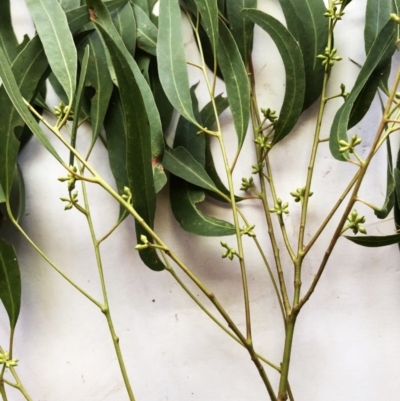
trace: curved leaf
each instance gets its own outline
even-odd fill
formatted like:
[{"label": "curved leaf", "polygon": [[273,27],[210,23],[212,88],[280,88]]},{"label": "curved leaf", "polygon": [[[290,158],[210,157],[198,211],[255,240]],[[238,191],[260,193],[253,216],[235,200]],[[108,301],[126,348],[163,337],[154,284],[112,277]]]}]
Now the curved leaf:
[{"label": "curved leaf", "polygon": [[281,55],[285,67],[286,77],[286,84],[285,95],[281,110],[279,114],[279,118],[276,124],[274,133],[273,144],[278,142],[288,135],[297,122],[302,112],[305,92],[305,77],[302,53],[298,44],[289,31],[278,21],[274,18],[258,10],[246,10],[242,11],[244,15],[258,25],[269,34],[275,43]]},{"label": "curved leaf", "polygon": [[254,25],[252,21],[245,18],[241,11],[246,8],[257,8],[257,0],[230,0],[226,1],[227,15],[232,34],[236,43],[245,65],[247,65],[251,51],[253,36]]},{"label": "curved leaf", "polygon": [[16,255],[13,247],[7,244],[2,240],[0,240],[0,298],[5,308],[9,318],[11,330],[15,328],[20,311],[21,299],[21,280],[19,268]]},{"label": "curved leaf", "polygon": [[395,39],[396,27],[394,21],[389,21],[381,31],[373,44],[365,62],[361,69],[353,88],[349,96],[336,114],[331,128],[330,139],[330,149],[332,154],[337,160],[344,161],[348,159],[348,154],[343,154],[339,152],[339,141],[342,140],[348,141],[347,132],[350,117],[355,101],[373,73],[379,65],[382,59],[385,59],[389,54],[393,54],[395,47]]},{"label": "curved leaf", "polygon": [[3,49],[6,55],[9,64],[11,64],[14,60],[17,55],[18,42],[12,25],[10,7],[10,0],[2,0],[0,3],[0,45]]},{"label": "curved leaf", "polygon": [[188,75],[184,50],[181,23],[181,15],[178,0],[160,0],[158,35],[157,59],[160,81],[169,100],[176,110],[187,119],[197,125],[195,119],[193,112],[193,107],[190,94]]},{"label": "curved leaf", "polygon": [[156,55],[157,41],[158,29],[153,23],[144,11],[138,6],[134,4],[133,9],[137,24],[137,37],[138,47],[153,55]]},{"label": "curved leaf", "polygon": [[367,247],[378,247],[387,246],[400,243],[400,234],[391,234],[393,235],[381,236],[343,236],[353,242],[359,245]]},{"label": "curved leaf", "polygon": [[324,67],[321,62],[317,59],[317,55],[324,53],[328,38],[328,25],[326,17],[324,15],[326,8],[323,0],[279,0],[285,17],[288,29],[298,43],[302,52],[304,63],[306,82],[306,87],[303,110],[307,109],[321,94],[323,82],[324,71]]},{"label": "curved leaf", "polygon": [[81,4],[80,5],[80,0],[58,0],[60,4],[64,11],[68,11],[79,7]]},{"label": "curved leaf", "polygon": [[239,52],[238,48],[235,43],[233,36],[223,22],[220,22],[219,29],[218,56],[218,62],[224,78],[229,103],[238,140],[238,147],[241,148],[247,132],[250,115],[250,88],[247,73]]},{"label": "curved leaf", "polygon": [[[113,39],[102,26],[95,24],[101,34],[110,54],[118,85],[124,117],[126,129],[125,133],[126,137],[125,159],[127,168],[128,185],[133,195],[133,206],[139,214],[150,227],[154,225],[156,198],[153,178],[150,133],[149,122],[141,92],[131,68],[125,56]],[[144,263],[153,270],[159,271],[165,268],[154,248],[149,248],[139,252]],[[136,220],[136,234],[138,242],[140,242],[140,236],[148,234]]]},{"label": "curved leaf", "polygon": [[113,19],[114,24],[122,39],[126,47],[130,54],[134,57],[136,48],[136,30],[137,28],[135,15],[133,11],[132,5],[129,3],[127,3],[114,12]]},{"label": "curved leaf", "polygon": [[25,0],[36,27],[39,36],[42,42],[49,63],[55,75],[67,94],[70,104],[72,102],[76,87],[77,65],[77,55],[71,32],[69,29],[66,16],[59,3],[55,0]]}]

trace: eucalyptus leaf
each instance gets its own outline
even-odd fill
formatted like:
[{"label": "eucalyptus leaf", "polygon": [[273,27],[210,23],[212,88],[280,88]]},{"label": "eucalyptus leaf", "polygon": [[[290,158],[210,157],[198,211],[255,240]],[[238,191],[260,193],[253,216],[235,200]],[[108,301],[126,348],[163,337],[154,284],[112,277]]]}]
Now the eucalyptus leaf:
[{"label": "eucalyptus leaf", "polygon": [[134,3],[133,8],[137,24],[137,39],[138,47],[153,55],[156,55],[157,41],[158,29],[150,19],[146,13],[138,6]]},{"label": "eucalyptus leaf", "polygon": [[328,38],[328,24],[327,19],[324,15],[326,8],[323,0],[279,0],[285,17],[288,29],[300,46],[303,56],[306,80],[306,88],[303,109],[307,109],[321,94],[324,72],[324,67],[317,56],[324,53]]},{"label": "eucalyptus leaf", "polygon": [[11,330],[14,330],[19,316],[21,303],[21,280],[19,267],[16,255],[13,247],[0,239],[0,298],[6,310],[10,323]]},{"label": "eucalyptus leaf", "polygon": [[[113,39],[101,25],[95,24],[101,34],[110,54],[118,85],[124,117],[126,130],[126,139],[125,158],[127,170],[128,185],[133,195],[133,205],[135,209],[149,226],[153,227],[154,223],[156,203],[156,198],[153,178],[151,146],[150,129],[149,122],[141,92],[129,63],[125,56]],[[165,268],[153,247],[138,251],[144,263],[153,270],[159,271]],[[136,225],[136,236],[139,243],[141,236],[148,234],[137,220]]]},{"label": "eucalyptus leaf", "polygon": [[257,0],[228,0],[226,2],[227,14],[231,31],[240,53],[246,66],[249,60],[252,45],[254,25],[252,21],[245,18],[241,11],[246,8],[257,8]]},{"label": "eucalyptus leaf", "polygon": [[218,56],[218,62],[222,72],[226,86],[227,93],[234,124],[238,139],[238,147],[241,148],[245,139],[248,127],[250,115],[250,88],[247,73],[238,48],[232,35],[223,22],[220,22],[219,29]]},{"label": "eucalyptus leaf", "polygon": [[77,65],[77,54],[71,32],[68,26],[67,18],[59,3],[55,0],[25,0],[35,24],[39,36],[41,40],[49,63],[53,72],[66,92],[70,104],[72,102],[76,87]]},{"label": "eucalyptus leaf", "polygon": [[353,88],[345,102],[341,107],[336,114],[331,128],[330,139],[330,149],[333,156],[338,160],[345,161],[349,157],[348,154],[339,152],[339,140],[348,141],[347,132],[350,116],[356,100],[368,81],[370,77],[383,59],[387,58],[388,54],[393,54],[395,47],[395,39],[396,27],[394,21],[388,21],[384,28],[381,30],[373,44],[365,62],[361,69]]},{"label": "eucalyptus leaf", "polygon": [[25,212],[25,185],[23,176],[22,171],[18,163],[14,172],[14,178],[9,199],[10,206],[15,220],[19,222],[22,218]]},{"label": "eucalyptus leaf", "polygon": [[18,52],[18,41],[13,29],[11,17],[10,4],[10,0],[1,0],[0,3],[0,47],[2,47],[6,55],[9,65],[13,62]]},{"label": "eucalyptus leaf", "polygon": [[258,10],[249,10],[247,9],[242,11],[245,16],[258,25],[269,34],[275,43],[280,53],[285,67],[286,77],[286,84],[285,95],[277,123],[274,131],[273,144],[277,143],[290,133],[297,122],[302,112],[306,85],[304,67],[302,53],[297,42],[289,31],[276,19]]},{"label": "eucalyptus leaf", "polygon": [[392,245],[400,243],[400,234],[391,234],[393,235],[381,236],[343,236],[353,242],[359,245],[367,247],[379,247]]},{"label": "eucalyptus leaf", "polygon": [[60,4],[64,11],[68,11],[79,7],[81,4],[80,5],[80,0],[58,0]]},{"label": "eucalyptus leaf", "polygon": [[161,0],[160,4],[158,34],[157,59],[160,81],[167,97],[176,110],[187,119],[197,125],[195,119],[193,112],[193,107],[190,94],[189,82],[184,51],[181,23],[181,15],[178,0]]},{"label": "eucalyptus leaf", "polygon": [[132,3],[133,4],[141,8],[146,14],[148,16],[150,15],[149,0],[130,0]]},{"label": "eucalyptus leaf", "polygon": [[136,30],[137,28],[135,15],[132,8],[131,4],[129,2],[124,5],[115,11],[113,16],[113,20],[114,24],[122,39],[126,47],[130,54],[134,57],[136,49]]}]

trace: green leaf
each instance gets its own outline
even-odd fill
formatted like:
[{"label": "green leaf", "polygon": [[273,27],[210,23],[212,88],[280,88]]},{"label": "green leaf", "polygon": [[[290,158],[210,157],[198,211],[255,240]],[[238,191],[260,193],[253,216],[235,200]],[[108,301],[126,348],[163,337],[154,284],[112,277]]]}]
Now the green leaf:
[{"label": "green leaf", "polygon": [[328,41],[328,23],[327,19],[324,15],[326,8],[323,0],[279,0],[285,17],[288,29],[300,46],[303,56],[306,80],[306,89],[304,101],[303,110],[307,109],[321,94],[323,82],[324,68],[321,61],[316,58],[319,54],[323,54]]},{"label": "green leaf", "polygon": [[233,36],[223,22],[220,22],[219,29],[218,60],[224,79],[229,103],[238,140],[238,147],[241,148],[247,132],[250,114],[250,88],[247,73],[239,52],[238,48],[235,43]]},{"label": "green leaf", "polygon": [[196,4],[201,17],[201,21],[208,36],[210,41],[214,57],[215,60],[216,58],[218,46],[218,9],[217,0],[194,0]]},{"label": "green leaf", "polygon": [[13,29],[11,17],[10,6],[10,0],[0,0],[0,45],[3,49],[7,57],[9,64],[11,64],[14,60],[17,55],[18,41]]},{"label": "green leaf", "polygon": [[146,14],[148,17],[150,14],[149,1],[147,0],[131,0],[132,4],[133,4],[141,8]]},{"label": "green leaf", "polygon": [[244,10],[243,14],[248,18],[258,25],[269,34],[275,43],[280,53],[285,67],[286,77],[286,86],[284,99],[274,133],[273,144],[277,143],[290,133],[297,122],[302,112],[306,85],[304,67],[302,53],[298,44],[290,32],[278,21],[274,18],[258,10]]},{"label": "green leaf", "polygon": [[381,208],[374,211],[375,215],[380,219],[384,219],[388,216],[394,205],[395,199],[395,181],[393,169],[392,155],[391,150],[390,141],[389,136],[386,140],[387,146],[387,182],[386,197],[383,205]]},{"label": "green leaf", "polygon": [[68,11],[79,7],[81,4],[80,5],[80,0],[58,0],[60,4],[64,11]]},{"label": "green leaf", "polygon": [[[96,24],[96,28],[99,30],[111,56],[119,90],[126,128],[126,150],[125,159],[127,167],[128,185],[133,195],[133,206],[139,214],[150,227],[154,225],[156,198],[153,178],[150,131],[149,122],[141,92],[131,68],[125,56],[113,39],[101,25]],[[153,270],[159,271],[165,268],[154,248],[149,248],[139,252],[144,263]],[[138,222],[135,222],[137,239],[139,243],[141,235],[146,235],[147,233]]]},{"label": "green leaf", "polygon": [[226,2],[227,14],[232,34],[234,38],[245,65],[248,63],[252,45],[254,25],[252,21],[245,18],[241,11],[245,8],[257,8],[257,0],[236,0],[234,1],[230,0]]},{"label": "green leaf", "polygon": [[215,185],[206,172],[203,166],[195,160],[195,158],[183,147],[179,147],[175,149],[166,149],[163,162],[164,167],[173,174],[183,179],[188,182],[210,191],[219,192]]},{"label": "green leaf", "polygon": [[145,12],[137,5],[133,5],[134,14],[136,19],[137,25],[137,39],[138,47],[151,54],[156,56],[157,41],[158,29],[153,23]]},{"label": "green leaf", "polygon": [[3,203],[7,202],[6,201],[6,199],[4,191],[0,183],[0,204]]},{"label": "green leaf", "polygon": [[19,268],[16,255],[13,247],[7,244],[2,240],[0,240],[0,298],[6,310],[10,323],[11,330],[14,330],[18,319],[21,303],[21,280]]},{"label": "green leaf", "polygon": [[70,105],[72,102],[76,87],[77,65],[77,55],[71,32],[69,28],[66,16],[59,3],[55,0],[25,0],[36,27],[39,36],[42,42],[47,58],[52,70],[67,94]]},{"label": "green leaf", "polygon": [[400,243],[400,234],[391,234],[393,235],[381,236],[343,236],[353,242],[359,245],[367,247],[379,247],[391,245]]},{"label": "green leaf", "polygon": [[4,52],[0,48],[0,78],[2,79],[4,87],[10,99],[22,118],[32,131],[46,148],[58,161],[62,162],[62,160],[53,147],[39,126],[37,122],[28,110],[25,104],[21,93],[10,66],[7,63]]},{"label": "green leaf", "polygon": [[176,110],[187,119],[197,125],[195,119],[193,112],[193,107],[190,94],[188,75],[184,50],[181,23],[181,15],[178,0],[160,0],[158,35],[157,58],[160,81],[169,100]]},{"label": "green leaf", "polygon": [[[161,121],[153,95],[149,86],[138,67],[135,61],[126,48],[114,25],[113,24],[108,10],[100,0],[87,0],[87,4],[94,12],[97,25],[102,27],[112,39],[124,56],[128,63],[133,73],[140,90],[145,106],[150,125],[152,157],[161,160],[163,156],[164,148],[164,140],[162,132]],[[112,64],[111,66],[111,73],[112,71]]]},{"label": "green leaf", "polygon": [[136,21],[134,13],[131,4],[127,3],[117,10],[113,16],[113,20],[114,24],[122,39],[126,47],[130,54],[134,57],[136,48]]},{"label": "green leaf", "polygon": [[235,234],[235,226],[228,222],[212,217],[206,216],[196,208],[196,204],[204,201],[205,197],[204,191],[203,191],[188,183],[176,177],[171,177],[171,193],[170,191],[171,206],[174,216],[184,230],[198,235],[207,236],[226,236]]},{"label": "green leaf", "polygon": [[[200,112],[201,120],[204,126],[208,129],[213,129],[213,126],[216,122],[216,118],[213,104],[210,100],[210,102],[206,104]],[[229,103],[227,98],[221,94],[216,96],[214,100],[218,116],[229,107]]]},{"label": "green leaf", "polygon": [[348,141],[347,132],[350,117],[354,104],[360,93],[368,81],[370,77],[379,65],[382,59],[386,58],[388,54],[392,54],[395,47],[395,21],[389,21],[381,31],[373,44],[365,62],[361,69],[353,88],[349,96],[336,114],[331,128],[330,139],[330,149],[332,154],[337,160],[344,161],[349,157],[346,153],[343,154],[339,152],[339,141],[342,140]]},{"label": "green leaf", "polygon": [[12,185],[11,192],[9,197],[9,201],[13,215],[16,221],[20,221],[25,213],[25,186],[22,171],[18,163],[17,167],[14,171],[14,180]]}]

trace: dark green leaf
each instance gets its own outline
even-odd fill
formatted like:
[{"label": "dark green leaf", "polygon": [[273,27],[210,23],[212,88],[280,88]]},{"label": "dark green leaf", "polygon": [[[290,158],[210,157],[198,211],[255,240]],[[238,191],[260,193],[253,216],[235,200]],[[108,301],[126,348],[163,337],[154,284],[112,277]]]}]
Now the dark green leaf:
[{"label": "dark green leaf", "polygon": [[285,67],[286,77],[286,85],[284,101],[275,127],[273,143],[278,142],[288,135],[297,122],[302,112],[306,85],[304,67],[302,53],[298,44],[289,31],[278,21],[274,18],[258,10],[244,10],[243,14],[248,18],[258,25],[269,34],[275,43],[280,53]]},{"label": "dark green leaf", "polygon": [[[150,227],[154,225],[156,198],[153,177],[152,164],[151,143],[149,122],[141,92],[129,63],[125,56],[113,39],[101,25],[95,24],[101,34],[110,54],[118,85],[124,117],[126,130],[126,139],[125,158],[127,170],[128,185],[133,195],[133,206],[139,214]],[[139,252],[144,263],[153,270],[162,271],[165,267],[159,258],[155,249],[149,248]],[[136,234],[138,242],[140,242],[140,236],[148,234],[137,221],[136,224]]]},{"label": "dark green leaf", "polygon": [[58,0],[60,4],[64,11],[68,11],[79,7],[81,4],[80,5],[80,0]]},{"label": "dark green leaf", "polygon": [[39,36],[41,40],[49,63],[53,72],[66,92],[70,104],[72,102],[76,87],[77,65],[77,55],[71,32],[69,29],[66,16],[59,3],[54,0],[25,0],[36,27]]},{"label": "dark green leaf", "polygon": [[117,10],[113,16],[113,20],[114,24],[122,39],[126,47],[130,54],[134,57],[136,49],[136,30],[137,28],[136,23],[136,19],[132,7],[130,3],[127,3]]},{"label": "dark green leaf", "polygon": [[216,57],[218,46],[218,11],[217,0],[194,0],[196,4],[202,20],[202,23],[210,41],[212,50],[214,55],[214,60]]},{"label": "dark green leaf", "polygon": [[[206,104],[203,108],[200,113],[202,122],[204,127],[208,129],[213,129],[213,125],[216,123],[216,118],[213,104],[210,100],[210,102]],[[227,98],[220,94],[214,100],[216,108],[217,114],[218,116],[229,107],[229,103]]]},{"label": "dark green leaf", "polygon": [[381,208],[374,211],[375,215],[380,219],[384,219],[388,216],[394,205],[395,199],[395,181],[393,169],[392,155],[391,150],[390,141],[389,136],[386,140],[387,146],[387,182],[386,197],[383,205]]},{"label": "dark green leaf", "polygon": [[10,4],[10,0],[0,0],[0,45],[3,49],[6,55],[9,64],[13,64],[12,63],[17,55],[18,43],[16,36],[14,32],[11,19]]},{"label": "dark green leaf", "polygon": [[218,61],[225,81],[228,99],[238,140],[238,147],[241,148],[247,132],[250,114],[250,88],[247,73],[239,52],[238,48],[235,43],[233,36],[223,22],[220,22],[219,28]]},{"label": "dark green leaf", "polygon": [[147,0],[131,0],[132,4],[133,4],[141,8],[146,14],[148,17],[150,14],[149,1]]},{"label": "dark green leaf", "polygon": [[[18,85],[11,69],[7,62],[4,52],[0,48],[0,77],[3,81],[3,85],[14,106],[22,118],[32,131],[46,148],[57,160],[61,162],[61,159],[43,132],[36,121],[28,110],[23,100],[23,98]],[[8,135],[14,135],[11,131]]]},{"label": "dark green leaf", "polygon": [[391,234],[393,235],[381,236],[343,236],[356,244],[363,246],[368,247],[379,247],[391,245],[400,243],[400,234]]},{"label": "dark green leaf", "polygon": [[257,0],[236,0],[234,1],[230,0],[226,2],[227,14],[232,34],[239,50],[245,65],[248,63],[252,45],[254,25],[252,21],[245,18],[241,11],[245,8],[257,8]]},{"label": "dark green leaf", "polygon": [[324,68],[321,61],[316,58],[319,54],[323,54],[328,41],[328,23],[327,19],[324,15],[326,8],[323,0],[279,0],[285,17],[288,29],[299,44],[303,56],[306,80],[306,89],[303,110],[307,109],[321,94],[323,82]]},{"label": "dark green leaf", "polygon": [[0,204],[3,203],[7,202],[6,201],[6,199],[5,194],[1,185],[0,183]]},{"label": "dark green leaf", "polygon": [[[112,39],[119,49],[124,55],[134,75],[136,81],[140,89],[143,100],[145,105],[146,111],[150,125],[151,139],[151,146],[153,159],[161,160],[163,155],[164,147],[164,141],[162,132],[161,121],[153,95],[149,86],[138,67],[135,61],[127,50],[121,38],[113,25],[110,15],[103,3],[99,0],[87,0],[87,4],[92,9],[95,14],[96,23],[102,27]],[[111,67],[111,74],[112,72],[112,64]]]},{"label": "dark green leaf", "polygon": [[160,81],[169,100],[176,110],[187,119],[196,124],[193,112],[193,107],[190,95],[189,82],[184,51],[181,22],[181,15],[178,0],[160,0],[158,36],[157,58]]},{"label": "dark green leaf", "polygon": [[22,172],[18,163],[14,173],[14,179],[11,190],[9,201],[13,215],[16,221],[20,221],[23,216],[25,212],[25,186]]},{"label": "dark green leaf", "polygon": [[336,114],[331,128],[330,141],[330,149],[333,156],[338,160],[345,161],[349,157],[348,154],[343,154],[339,152],[339,141],[342,140],[348,141],[347,132],[350,116],[356,100],[362,90],[368,81],[371,75],[379,65],[382,59],[386,58],[388,54],[392,54],[395,47],[395,25],[394,21],[389,21],[381,31],[373,44],[365,62],[359,74],[352,90],[345,102],[341,107]]},{"label": "dark green leaf", "polygon": [[21,280],[19,268],[16,255],[13,247],[7,244],[2,240],[0,240],[0,298],[5,308],[9,318],[11,330],[14,330],[19,315],[21,302]]},{"label": "dark green leaf", "polygon": [[175,149],[166,149],[163,162],[164,167],[173,174],[183,179],[188,182],[210,191],[219,192],[215,185],[201,164],[197,162],[191,154],[183,147],[179,147]]},{"label": "dark green leaf", "polygon": [[157,40],[158,30],[145,12],[137,5],[133,5],[134,14],[136,19],[137,25],[137,37],[138,47],[153,55],[156,55]]}]

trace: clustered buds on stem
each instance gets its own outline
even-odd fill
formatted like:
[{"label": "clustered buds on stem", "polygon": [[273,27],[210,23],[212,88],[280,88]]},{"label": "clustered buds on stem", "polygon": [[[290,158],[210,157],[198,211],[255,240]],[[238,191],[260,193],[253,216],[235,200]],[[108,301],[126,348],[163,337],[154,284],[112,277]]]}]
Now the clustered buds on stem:
[{"label": "clustered buds on stem", "polygon": [[342,230],[342,234],[349,229],[351,229],[352,230],[355,235],[359,232],[363,234],[367,234],[365,227],[364,227],[359,224],[365,223],[366,220],[364,216],[359,216],[357,211],[353,210],[349,216],[348,215],[347,220],[349,223]]},{"label": "clustered buds on stem", "polygon": [[346,88],[344,84],[342,83],[340,86],[341,92],[341,96],[345,99],[349,96],[349,92],[346,92]]},{"label": "clustered buds on stem", "polygon": [[275,123],[277,121],[278,117],[275,110],[271,110],[270,108],[267,109],[261,108],[261,111],[266,121],[267,120],[271,122],[271,123]]},{"label": "clustered buds on stem", "polygon": [[267,136],[260,135],[253,141],[262,149],[271,149],[272,145],[273,144],[269,141]]},{"label": "clustered buds on stem", "polygon": [[252,174],[257,174],[261,172],[262,172],[263,168],[265,164],[264,162],[261,162],[256,165],[252,165]]},{"label": "clustered buds on stem", "polygon": [[122,196],[121,196],[126,202],[130,204],[132,201],[132,194],[129,188],[130,187],[124,186],[124,190]]},{"label": "clustered buds on stem", "polygon": [[60,200],[62,200],[64,202],[68,202],[64,209],[65,210],[69,210],[73,208],[73,206],[76,206],[78,202],[78,193],[76,190],[74,193],[70,194],[70,197],[68,198],[61,197]]},{"label": "clustered buds on stem", "polygon": [[253,238],[257,236],[256,235],[253,230],[255,227],[255,225],[247,226],[245,225],[241,231],[240,232],[241,235],[248,235],[248,236]]},{"label": "clustered buds on stem", "polygon": [[252,189],[254,186],[254,181],[252,177],[248,178],[250,179],[244,178],[242,178],[242,184],[240,190],[245,191]]},{"label": "clustered buds on stem", "polygon": [[142,243],[135,246],[135,249],[138,250],[142,250],[147,248],[151,245],[148,239],[145,235],[141,235],[140,238],[140,239]]},{"label": "clustered buds on stem", "polygon": [[317,58],[322,60],[322,65],[329,67],[329,68],[333,66],[335,62],[335,61],[339,61],[343,59],[342,58],[338,56],[335,56],[337,49],[331,49],[328,47],[327,46],[323,55],[318,55]]},{"label": "clustered buds on stem", "polygon": [[67,177],[60,177],[58,180],[62,182],[63,182],[67,181],[68,189],[68,191],[71,191],[75,189],[75,184],[77,180],[76,176],[73,173],[78,173],[77,172],[77,170],[76,166],[70,166],[70,170],[71,170],[74,172],[72,173],[68,173]]},{"label": "clustered buds on stem", "polygon": [[62,100],[58,106],[54,106],[54,111],[55,109],[54,115],[60,120],[62,120],[65,116],[65,115],[69,114],[68,116],[68,120],[71,121],[73,120],[73,116],[74,112],[72,109],[70,111],[70,106],[65,104]]},{"label": "clustered buds on stem", "polygon": [[18,365],[18,359],[10,359],[9,357],[9,353],[5,351],[6,352],[0,352],[0,363],[1,365],[5,365],[8,368],[13,367]]},{"label": "clustered buds on stem", "polygon": [[[303,203],[305,195],[305,192],[306,188],[304,187],[302,188],[297,188],[296,191],[290,192],[290,196],[291,194],[294,198],[295,202],[299,202]],[[308,196],[311,197],[313,194],[313,192],[309,192]]]},{"label": "clustered buds on stem", "polygon": [[352,136],[350,142],[346,142],[345,140],[340,140],[339,143],[340,146],[339,151],[341,153],[345,153],[343,152],[349,151],[350,153],[354,153],[355,149],[355,147],[359,145],[362,141],[361,137],[360,139],[356,134]]},{"label": "clustered buds on stem", "polygon": [[232,261],[235,255],[238,257],[239,257],[239,255],[235,249],[228,246],[226,242],[222,241],[220,242],[221,246],[227,250],[222,254],[222,258],[228,258]]},{"label": "clustered buds on stem", "polygon": [[289,212],[288,207],[288,203],[283,203],[281,199],[279,197],[273,207],[274,208],[272,208],[268,210],[272,213],[277,213],[280,217],[283,213],[288,214]]},{"label": "clustered buds on stem", "polygon": [[324,12],[324,16],[332,19],[333,20],[341,20],[341,19],[344,14],[344,13],[340,8],[339,12],[337,6],[333,6],[333,7],[327,9],[325,13]]}]

